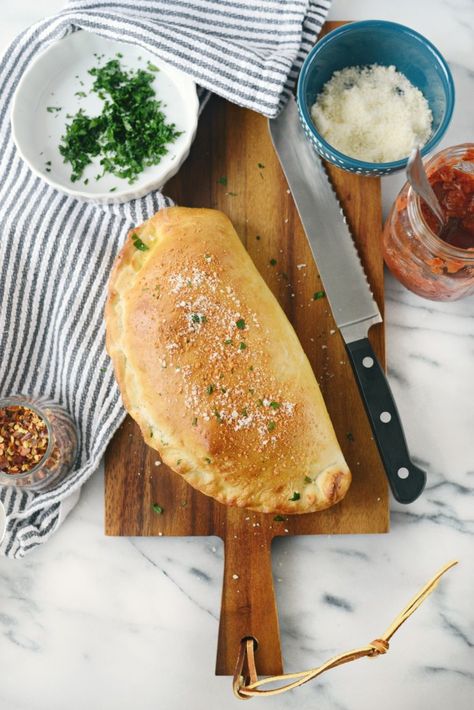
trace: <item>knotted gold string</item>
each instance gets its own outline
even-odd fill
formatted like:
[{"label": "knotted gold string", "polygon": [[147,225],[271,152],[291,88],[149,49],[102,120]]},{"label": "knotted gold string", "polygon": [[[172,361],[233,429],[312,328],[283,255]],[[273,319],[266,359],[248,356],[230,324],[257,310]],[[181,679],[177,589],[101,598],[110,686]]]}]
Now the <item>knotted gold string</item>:
[{"label": "knotted gold string", "polygon": [[[396,618],[381,637],[376,639],[365,646],[334,657],[319,667],[300,672],[279,675],[258,679],[255,661],[255,642],[253,638],[242,638],[233,681],[233,690],[236,697],[242,700],[257,696],[268,696],[280,694],[308,682],[328,670],[363,657],[375,657],[386,653],[389,649],[389,642],[391,638],[400,627],[426,599],[437,586],[441,577],[459,561],[454,560],[444,566],[435,575],[409,603],[405,608]],[[258,689],[263,685],[284,681],[292,681],[275,688],[263,690]]]}]

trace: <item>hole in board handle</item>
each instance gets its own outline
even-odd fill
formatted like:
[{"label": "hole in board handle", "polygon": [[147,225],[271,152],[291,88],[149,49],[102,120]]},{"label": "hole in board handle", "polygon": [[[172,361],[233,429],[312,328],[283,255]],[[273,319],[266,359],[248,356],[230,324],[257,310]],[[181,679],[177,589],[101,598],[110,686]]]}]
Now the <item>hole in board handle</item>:
[{"label": "hole in board handle", "polygon": [[409,474],[409,470],[406,467],[402,467],[398,469],[397,473],[399,477],[399,478],[404,479],[408,478]]},{"label": "hole in board handle", "polygon": [[242,637],[241,642],[241,643],[247,641],[247,640],[251,640],[253,643],[255,652],[258,648],[258,640],[254,637],[250,635],[249,635],[247,636]]},{"label": "hole in board handle", "polygon": [[391,414],[387,411],[383,411],[380,415],[380,421],[383,423],[389,423],[391,420]]}]

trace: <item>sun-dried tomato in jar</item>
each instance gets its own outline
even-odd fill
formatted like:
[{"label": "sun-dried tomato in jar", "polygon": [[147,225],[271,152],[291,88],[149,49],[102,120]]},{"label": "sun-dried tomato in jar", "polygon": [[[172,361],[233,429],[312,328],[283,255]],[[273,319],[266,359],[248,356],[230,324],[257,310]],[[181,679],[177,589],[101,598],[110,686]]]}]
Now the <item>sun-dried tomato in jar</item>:
[{"label": "sun-dried tomato in jar", "polygon": [[391,271],[405,286],[419,295],[432,300],[455,300],[474,293],[474,144],[464,144],[443,150],[432,158],[425,166],[429,181],[438,197],[445,216],[445,224],[441,225],[425,204],[407,183],[398,195],[384,228],[384,258]]},{"label": "sun-dried tomato in jar", "polygon": [[0,399],[0,485],[27,487],[36,490],[42,490],[53,487],[71,468],[76,456],[77,448],[77,436],[73,422],[63,408],[46,398],[34,398],[21,395],[17,395],[4,399]]}]

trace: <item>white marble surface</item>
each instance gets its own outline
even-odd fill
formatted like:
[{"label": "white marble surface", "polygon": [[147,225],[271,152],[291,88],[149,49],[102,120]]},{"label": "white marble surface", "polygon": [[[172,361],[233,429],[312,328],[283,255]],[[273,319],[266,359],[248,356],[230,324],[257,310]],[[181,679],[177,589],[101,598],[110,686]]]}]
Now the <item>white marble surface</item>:
[{"label": "white marble surface", "polygon": [[[286,668],[294,671],[319,663],[334,653],[367,641],[379,634],[420,585],[443,563],[456,556],[461,563],[394,639],[389,656],[345,666],[282,698],[252,701],[252,707],[334,710],[444,710],[448,705],[463,710],[474,707],[474,557],[473,553],[474,413],[474,299],[443,305],[420,300],[387,277],[387,342],[390,377],[413,453],[429,470],[429,485],[422,499],[408,508],[393,504],[391,533],[386,536],[354,536],[277,540],[273,557]],[[112,539],[103,536],[103,480],[99,471],[86,487],[78,506],[52,541],[22,561],[0,560],[0,710],[183,710],[221,710],[238,706],[231,694],[230,680],[213,677],[223,561],[222,545],[218,539]],[[474,5],[472,0],[335,1],[330,17],[337,19],[378,17],[406,23],[428,36],[451,62],[457,89],[456,113],[445,143],[454,144],[472,138],[474,74]],[[2,0],[1,48],[19,31],[39,17],[60,8],[62,0]],[[384,202],[389,205],[399,187],[400,176],[384,181]]]}]

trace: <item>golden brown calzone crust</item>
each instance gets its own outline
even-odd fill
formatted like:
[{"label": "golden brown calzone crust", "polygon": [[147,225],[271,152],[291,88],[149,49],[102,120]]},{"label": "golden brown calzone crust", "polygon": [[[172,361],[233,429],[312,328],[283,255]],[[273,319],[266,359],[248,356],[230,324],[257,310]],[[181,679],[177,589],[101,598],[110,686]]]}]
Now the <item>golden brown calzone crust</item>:
[{"label": "golden brown calzone crust", "polygon": [[199,490],[225,504],[239,506],[266,513],[304,513],[324,509],[343,499],[352,478],[339,446],[314,374],[290,323],[245,250],[227,216],[216,210],[172,207],[163,210],[130,233],[111,276],[106,312],[107,344],[126,409],[138,423],[147,444],[157,450],[166,463]]}]

